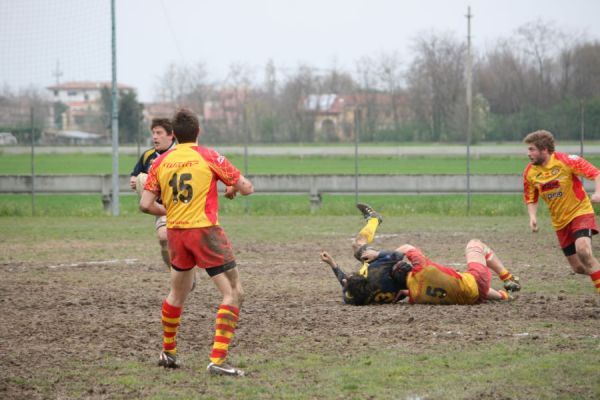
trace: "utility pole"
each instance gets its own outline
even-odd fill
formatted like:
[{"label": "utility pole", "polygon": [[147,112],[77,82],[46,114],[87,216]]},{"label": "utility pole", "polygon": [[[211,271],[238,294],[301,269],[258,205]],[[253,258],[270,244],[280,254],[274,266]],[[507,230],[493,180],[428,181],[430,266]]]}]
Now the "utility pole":
[{"label": "utility pole", "polygon": [[118,216],[120,212],[119,209],[119,141],[118,118],[118,98],[116,68],[116,23],[115,16],[116,12],[115,7],[115,0],[111,0],[111,10],[112,52],[112,113],[111,125],[112,135],[112,213],[113,216]]},{"label": "utility pole", "polygon": [[470,214],[471,207],[470,170],[470,149],[472,133],[472,68],[471,45],[471,18],[473,18],[469,5],[467,16],[466,14],[467,22],[467,45],[466,80],[467,125],[467,162],[466,166],[467,180],[467,215]]},{"label": "utility pole", "polygon": [[585,124],[585,109],[583,100],[580,100],[580,156],[583,157],[584,149],[584,144]]},{"label": "utility pole", "polygon": [[58,87],[60,83],[60,78],[63,74],[60,68],[59,60],[57,59],[56,63],[56,67],[52,74],[55,78],[57,88]]},{"label": "utility pole", "polygon": [[355,185],[355,204],[358,203],[359,190],[358,183],[359,171],[358,158],[359,138],[360,134],[361,118],[361,109],[356,104],[354,114],[354,129],[355,149],[354,153]]}]

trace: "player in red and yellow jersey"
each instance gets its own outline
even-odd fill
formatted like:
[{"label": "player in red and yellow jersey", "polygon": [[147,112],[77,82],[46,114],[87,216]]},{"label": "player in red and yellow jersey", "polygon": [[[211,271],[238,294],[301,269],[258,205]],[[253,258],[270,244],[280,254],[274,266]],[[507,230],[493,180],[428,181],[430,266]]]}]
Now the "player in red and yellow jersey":
[{"label": "player in red and yellow jersey", "polygon": [[[591,237],[598,233],[592,202],[596,203],[600,202],[600,170],[580,156],[555,152],[554,136],[549,131],[540,130],[527,135],[524,140],[528,147],[528,155],[530,162],[523,173],[524,191],[524,199],[528,209],[530,227],[533,233],[538,231],[537,216],[537,206],[540,195],[548,206],[551,218],[561,249],[574,272],[590,276],[600,295],[600,264],[592,253]],[[590,200],[579,177],[583,177],[595,181],[595,191]]]},{"label": "player in red and yellow jersey", "polygon": [[[495,272],[503,282],[507,291],[519,291],[521,287],[517,278],[507,271],[503,264],[490,248],[478,239],[472,239],[466,246],[467,272],[460,272],[433,262],[414,246],[405,244],[393,251],[378,250],[370,246],[382,217],[369,206],[365,204],[357,204],[368,223],[358,234],[353,242],[355,257],[364,263],[361,269],[356,273],[347,275],[327,252],[321,252],[321,260],[330,266],[342,287],[343,299],[346,304],[361,305],[380,303],[394,303],[407,296],[410,303],[447,305],[452,304],[466,305],[475,304],[488,300],[508,300],[511,296],[505,291],[491,288],[491,271]],[[410,263],[404,262],[405,257]]]},{"label": "player in red and yellow jersey", "polygon": [[417,248],[408,244],[400,246],[396,251],[404,253],[412,267],[406,278],[406,293],[410,303],[418,304],[461,305],[469,305],[476,304],[490,300],[507,300],[511,298],[506,291],[491,289],[491,271],[495,272],[504,283],[505,288],[510,291],[517,291],[521,288],[517,278],[507,271],[501,261],[487,245],[478,239],[473,239],[468,242],[465,252],[467,267],[466,272],[459,272],[452,268],[441,265],[432,261]]},{"label": "player in red and yellow jersey", "polygon": [[[223,297],[216,316],[214,342],[207,369],[209,373],[234,376],[244,375],[242,371],[225,363],[229,346],[236,329],[243,293],[235,260],[229,240],[219,224],[217,181],[222,181],[226,186],[225,197],[232,199],[238,194],[248,195],[254,192],[253,185],[226,158],[215,151],[196,144],[200,129],[199,120],[194,113],[186,109],[181,109],[174,115],[172,123],[178,144],[171,150],[157,158],[150,169],[140,202],[140,209],[151,214],[167,216],[167,233],[171,265],[171,289],[162,306],[163,350],[160,355],[159,365],[169,368],[178,368],[176,338],[185,300],[193,285],[196,266],[205,270]],[[162,203],[156,202],[159,197]]]}]

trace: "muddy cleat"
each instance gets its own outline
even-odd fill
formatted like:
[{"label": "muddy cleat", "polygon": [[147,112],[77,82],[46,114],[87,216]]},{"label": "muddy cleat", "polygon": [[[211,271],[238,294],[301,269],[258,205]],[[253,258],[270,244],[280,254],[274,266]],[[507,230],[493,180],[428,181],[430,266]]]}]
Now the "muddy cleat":
[{"label": "muddy cleat", "polygon": [[163,351],[160,355],[158,365],[163,367],[166,368],[170,368],[174,369],[179,368],[180,365],[177,363],[177,359],[175,355],[168,352]]},{"label": "muddy cleat", "polygon": [[504,302],[505,301],[513,301],[517,298],[511,295],[511,293],[503,290],[502,290],[497,291],[499,292],[502,298],[497,300],[498,301]]},{"label": "muddy cleat", "polygon": [[225,363],[221,364],[217,364],[210,362],[207,367],[208,373],[212,375],[235,376],[243,376],[245,375],[244,371],[231,366]]},{"label": "muddy cleat", "polygon": [[509,280],[504,281],[503,285],[505,290],[509,292],[517,292],[521,290],[521,286],[519,282],[519,278],[515,276],[513,276],[513,278]]},{"label": "muddy cleat", "polygon": [[361,212],[364,218],[368,220],[368,219],[373,218],[377,218],[380,224],[382,223],[383,219],[381,215],[377,212],[370,206],[364,203],[357,203],[356,206]]}]

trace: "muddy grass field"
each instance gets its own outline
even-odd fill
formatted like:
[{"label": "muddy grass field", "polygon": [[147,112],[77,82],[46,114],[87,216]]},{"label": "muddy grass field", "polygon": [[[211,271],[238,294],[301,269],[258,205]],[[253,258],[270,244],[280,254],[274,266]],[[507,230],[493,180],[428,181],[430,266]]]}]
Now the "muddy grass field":
[{"label": "muddy grass field", "polygon": [[[360,217],[257,217],[223,218],[222,222],[233,241],[246,294],[239,325],[231,351],[231,362],[246,369],[247,376],[240,379],[210,377],[204,372],[211,346],[215,311],[220,299],[204,272],[198,271],[198,286],[188,299],[178,337],[181,370],[167,371],[155,366],[161,346],[160,304],[168,291],[168,275],[161,263],[148,216],[124,218],[0,218],[0,304],[3,312],[0,328],[0,399],[258,398],[321,399],[418,399],[463,398],[475,399],[600,398],[600,300],[588,277],[570,274],[547,225],[537,236],[526,232],[526,220],[518,218],[458,218],[430,217],[386,218],[375,243],[387,249],[406,242],[419,246],[435,260],[464,270],[463,247],[472,236],[488,242],[514,274],[520,276],[524,287],[517,300],[509,304],[487,304],[476,306],[430,306],[401,304],[363,307],[343,306],[338,284],[328,267],[318,261],[319,250],[328,250],[347,271],[358,268],[349,251],[352,237],[362,224]],[[501,287],[495,276],[492,286]]]}]

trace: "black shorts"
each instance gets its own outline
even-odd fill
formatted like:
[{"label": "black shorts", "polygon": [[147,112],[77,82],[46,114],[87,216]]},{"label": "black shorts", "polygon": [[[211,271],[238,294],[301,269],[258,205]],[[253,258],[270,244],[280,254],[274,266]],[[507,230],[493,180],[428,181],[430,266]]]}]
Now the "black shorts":
[{"label": "black shorts", "polygon": [[[582,237],[587,237],[591,238],[595,233],[593,229],[580,229],[582,230],[575,231],[572,235],[575,240]],[[576,254],[576,252],[575,241],[568,246],[564,248],[562,248],[562,250],[565,256],[571,256]]]}]

